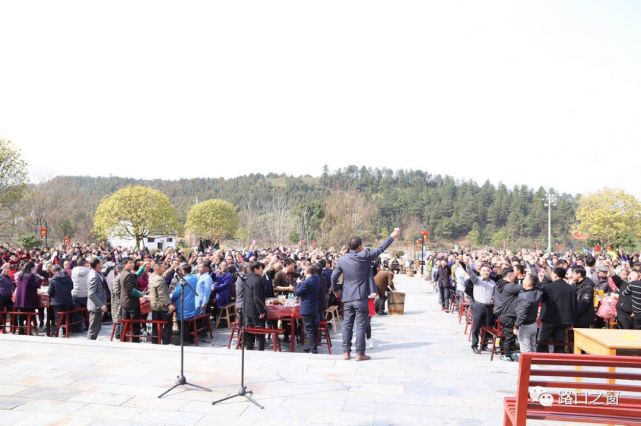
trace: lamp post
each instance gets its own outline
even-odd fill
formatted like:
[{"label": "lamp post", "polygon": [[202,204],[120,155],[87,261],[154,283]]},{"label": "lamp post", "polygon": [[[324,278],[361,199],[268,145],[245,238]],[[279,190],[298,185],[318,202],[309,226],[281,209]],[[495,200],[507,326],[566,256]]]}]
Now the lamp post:
[{"label": "lamp post", "polygon": [[425,244],[427,241],[429,237],[429,232],[426,230],[422,230],[424,231],[421,231],[422,238],[421,239],[421,258],[420,262],[421,268],[421,275],[424,275],[425,257]]},{"label": "lamp post", "polygon": [[552,244],[551,221],[551,206],[556,205],[557,195],[548,189],[545,195],[544,201],[546,206],[548,207],[548,242],[547,253],[551,253]]}]

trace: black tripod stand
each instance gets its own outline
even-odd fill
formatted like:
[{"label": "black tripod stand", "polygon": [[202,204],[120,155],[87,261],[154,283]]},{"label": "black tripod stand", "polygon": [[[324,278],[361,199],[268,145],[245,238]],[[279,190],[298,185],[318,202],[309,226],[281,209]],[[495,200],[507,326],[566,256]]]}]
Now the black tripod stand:
[{"label": "black tripod stand", "polygon": [[[264,409],[264,406],[260,405],[256,400],[251,397],[253,391],[247,389],[244,382],[245,351],[245,344],[244,340],[246,327],[243,312],[238,312],[239,319],[241,327],[239,338],[240,340],[242,335],[241,362],[241,384],[238,393],[213,402],[212,401],[212,406],[237,397],[243,397],[261,409]],[[242,296],[243,300],[242,304],[244,312],[246,296],[246,284],[245,277],[241,276],[239,278],[242,282]]]},{"label": "black tripod stand", "polygon": [[181,294],[181,302],[182,312],[180,322],[180,338],[181,358],[180,373],[175,384],[170,388],[157,397],[161,398],[179,386],[186,385],[191,386],[206,391],[211,392],[210,389],[197,385],[188,382],[184,374],[184,334],[185,330],[184,315],[184,308],[185,288],[188,287],[197,295],[196,291],[188,284],[184,277],[180,276],[178,285],[182,285]]}]

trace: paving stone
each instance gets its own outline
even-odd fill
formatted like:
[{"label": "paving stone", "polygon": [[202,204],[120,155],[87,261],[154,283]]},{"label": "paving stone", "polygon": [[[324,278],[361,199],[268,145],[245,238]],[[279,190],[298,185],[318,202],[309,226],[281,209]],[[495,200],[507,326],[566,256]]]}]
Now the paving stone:
[{"label": "paving stone", "polygon": [[53,400],[64,401],[79,393],[72,390],[67,390],[63,388],[59,387],[44,388],[40,387],[33,387],[25,390],[15,395],[17,396],[26,397],[40,399],[49,400]]},{"label": "paving stone", "polygon": [[0,410],[11,410],[21,405],[25,402],[25,400],[21,398],[12,398],[8,397],[0,396]]},{"label": "paving stone", "polygon": [[[261,410],[238,398],[213,407],[211,401],[233,394],[238,390],[240,378],[240,351],[226,349],[229,329],[216,329],[212,344],[185,348],[185,376],[194,383],[210,388],[211,393],[180,386],[161,400],[156,397],[173,385],[180,366],[180,350],[176,346],[109,342],[110,327],[104,327],[97,341],[88,342],[82,334],[67,339],[27,336],[1,335],[0,375],[4,378],[0,390],[0,424],[122,424],[210,424],[228,420],[235,425],[327,424],[353,425],[426,424],[477,426],[501,424],[502,418],[502,397],[515,392],[518,364],[489,360],[489,354],[475,355],[455,315],[441,313],[433,287],[421,279],[395,276],[395,286],[406,294],[406,315],[373,316],[372,325],[375,347],[367,351],[373,358],[368,362],[343,361],[340,353],[341,333],[333,334],[335,356],[250,350],[246,355],[246,384],[266,410]],[[50,358],[61,359],[59,370],[48,369],[41,361]],[[29,413],[39,407],[41,412]],[[57,405],[62,412],[53,411]]]}]

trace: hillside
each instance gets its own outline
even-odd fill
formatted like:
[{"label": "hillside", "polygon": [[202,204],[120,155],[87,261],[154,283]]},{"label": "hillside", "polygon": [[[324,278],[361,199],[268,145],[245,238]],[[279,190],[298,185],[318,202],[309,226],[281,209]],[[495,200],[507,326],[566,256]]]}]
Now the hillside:
[{"label": "hillside", "polygon": [[[83,240],[90,238],[91,219],[97,205],[102,198],[125,186],[135,184],[155,188],[167,194],[175,204],[182,219],[193,204],[211,198],[221,198],[232,202],[237,206],[241,215],[241,225],[248,234],[246,238],[266,239],[260,233],[267,227],[271,227],[270,218],[277,214],[282,222],[276,237],[272,236],[268,239],[295,239],[303,234],[308,240],[319,239],[327,198],[339,190],[354,191],[362,196],[367,206],[376,210],[367,227],[373,238],[390,230],[394,225],[401,224],[413,234],[424,224],[430,231],[432,240],[458,240],[468,237],[479,242],[496,244],[508,239],[513,242],[521,240],[531,243],[544,241],[547,223],[547,210],[543,201],[545,192],[543,188],[534,189],[522,186],[509,189],[503,184],[495,186],[486,181],[482,186],[470,181],[459,181],[450,176],[431,175],[427,172],[412,170],[369,169],[364,167],[351,166],[331,173],[325,168],[321,177],[253,174],[230,179],[216,178],[185,179],[173,181],[161,180],[143,180],[114,177],[61,176],[34,186],[33,191],[23,202],[24,211],[32,214],[25,216],[24,227],[33,226],[34,221],[46,219],[53,239],[61,239],[64,233],[73,233],[76,239]],[[567,243],[576,207],[576,198],[567,194],[559,194],[559,199],[554,209],[554,232],[557,241]],[[410,234],[407,239],[416,238]]]}]

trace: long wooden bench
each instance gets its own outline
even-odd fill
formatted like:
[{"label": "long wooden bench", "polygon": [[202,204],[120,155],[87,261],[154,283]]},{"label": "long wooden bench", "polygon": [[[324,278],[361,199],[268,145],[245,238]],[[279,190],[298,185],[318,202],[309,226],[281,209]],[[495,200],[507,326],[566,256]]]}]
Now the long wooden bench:
[{"label": "long wooden bench", "polygon": [[[157,341],[158,345],[162,343],[163,329],[167,322],[163,320],[134,319],[121,319],[120,323],[124,326],[122,327],[120,341],[127,341],[131,342],[134,338],[152,339],[152,334],[134,334],[132,324],[140,324],[145,326],[150,325],[156,327]],[[111,336],[112,340],[116,328],[118,324],[114,324]]]},{"label": "long wooden bench", "polygon": [[199,345],[199,334],[204,331],[208,332],[209,336],[213,339],[213,335],[211,322],[209,314],[201,314],[185,320],[185,325],[190,334],[194,339],[194,345],[197,346]]},{"label": "long wooden bench", "polygon": [[[504,425],[525,426],[528,419],[566,422],[634,425],[641,425],[641,358],[630,356],[607,356],[535,353],[525,353],[520,356],[517,392],[516,397],[507,397],[504,401]],[[613,368],[619,371],[608,371]]]},{"label": "long wooden bench", "polygon": [[[4,323],[2,324],[2,328],[6,329],[8,322],[9,333],[13,333],[18,332],[19,334],[21,330],[24,329],[26,335],[32,335],[32,329],[37,337],[39,335],[37,322],[38,312],[12,311],[2,311]],[[21,319],[26,321],[25,325],[20,325]]]},{"label": "long wooden bench", "polygon": [[[64,311],[60,311],[56,313],[56,324],[55,329],[53,332],[53,337],[59,337],[60,328],[64,327],[64,333],[65,339],[69,337],[70,330],[70,326],[80,324],[84,322],[85,325],[88,329],[89,323],[88,312],[85,307],[77,307]],[[81,318],[74,321],[71,320],[71,318],[75,313],[79,314],[83,314]]]},{"label": "long wooden bench", "polygon": [[[258,335],[272,335],[272,346],[274,352],[281,352],[282,348],[280,342],[279,336],[285,333],[285,329],[273,328],[250,327],[246,327],[245,330],[246,333]],[[233,322],[232,331],[228,345],[228,349],[230,349],[233,339],[236,334],[237,340],[236,349],[239,349],[243,343],[243,336],[241,332],[241,328],[237,322]]]}]

